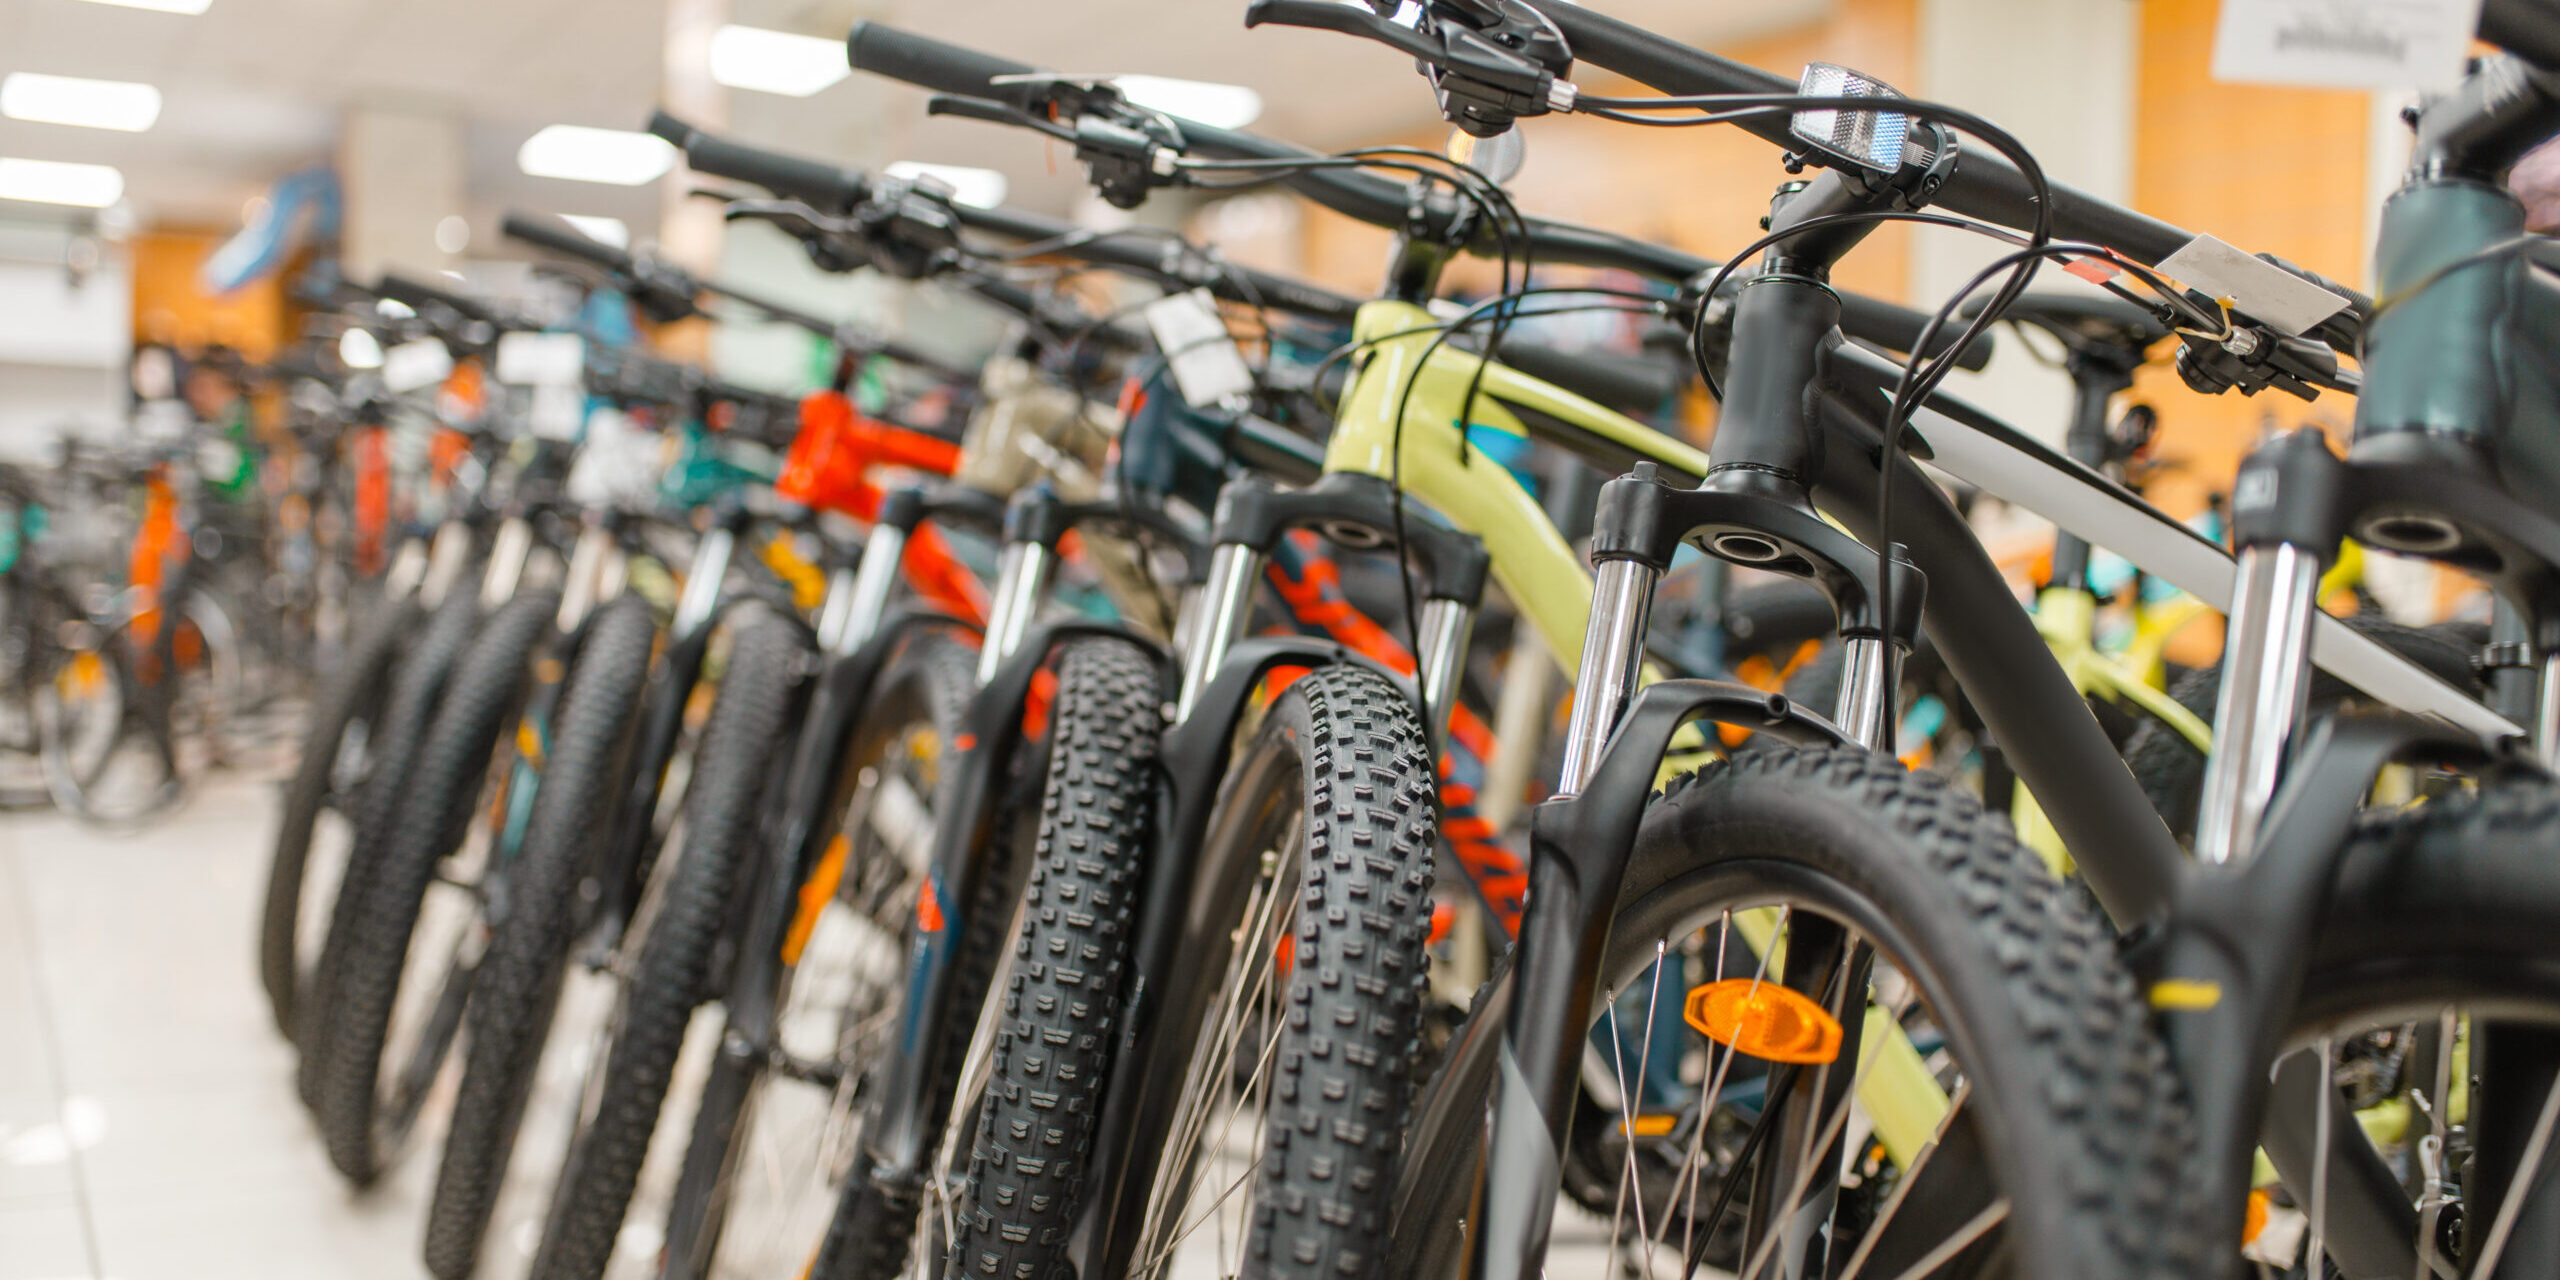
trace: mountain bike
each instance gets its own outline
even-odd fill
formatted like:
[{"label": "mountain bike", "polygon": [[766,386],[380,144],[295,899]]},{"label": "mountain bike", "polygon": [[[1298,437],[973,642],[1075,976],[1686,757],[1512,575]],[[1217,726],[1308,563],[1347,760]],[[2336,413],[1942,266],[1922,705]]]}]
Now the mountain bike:
[{"label": "mountain bike", "polygon": [[[1840,413],[1813,422],[1790,422],[1784,413],[1728,424],[1746,426],[1737,439],[1719,435],[1719,458],[1747,459],[1778,473],[1846,490],[1845,515],[1873,509],[1882,494],[1891,494],[1896,536],[1912,543],[1908,555],[1928,567],[1929,622],[1961,678],[1970,660],[1962,650],[1977,646],[1984,652],[1999,647],[1986,633],[1994,629],[1969,610],[1960,626],[1951,610],[1942,626],[1940,605],[1951,593],[1963,601],[1987,600],[1986,594],[1970,589],[1979,574],[1954,552],[1952,532],[1940,534],[1946,504],[1908,472],[1895,475],[1889,487],[1871,473],[1858,474],[1876,458],[1870,442],[1866,447],[1835,448],[1819,458],[1802,446],[1817,427],[1822,433],[1846,429],[1847,439],[1886,443],[1888,468],[1906,465],[1889,450],[1906,415],[1937,463],[1963,478],[1999,475],[2001,482],[1984,486],[1995,490],[2023,488],[2026,476],[2014,449],[2005,443],[1997,448],[1980,448],[1965,427],[1981,428],[1971,416],[1944,406],[1911,413],[1915,383],[1900,377],[1840,379],[1840,354],[1834,345],[1829,370],[1807,363],[1792,353],[1819,350],[1824,313],[1818,290],[1820,266],[1854,243],[1858,231],[1893,212],[1874,212],[1879,194],[1916,178],[1941,205],[2033,226],[2026,250],[1986,275],[2052,254],[2087,254],[2103,241],[2121,251],[2110,257],[2110,265],[2151,285],[2141,264],[2164,257],[2187,237],[2146,219],[2039,182],[2024,152],[1997,147],[2011,163],[1979,163],[1928,176],[1931,166],[1951,153],[1942,137],[1930,136],[1932,122],[1960,124],[1977,137],[1985,136],[1978,123],[1939,109],[1895,101],[1890,108],[1922,143],[1907,151],[1898,142],[1869,148],[1871,136],[1856,128],[1836,136],[1797,117],[1793,133],[1773,115],[1763,125],[1748,125],[1826,166],[1821,178],[1799,191],[1783,191],[1773,220],[1772,245],[1784,244],[1784,253],[1773,252],[1745,294],[1761,293],[1766,311],[1736,327],[1736,344],[1750,343],[1749,350],[1760,359],[1747,360],[1738,344],[1730,366],[1728,413],[1737,402],[1782,406],[1785,400],[1745,400],[1746,394],[1766,385],[1763,380],[1773,365],[1787,371],[1776,385],[1781,395],[1795,380],[1819,373],[1859,388],[1853,395],[1826,386],[1825,406],[1839,405]],[[2175,1117],[2124,1114],[2085,1129],[2081,1155],[2129,1169],[2104,1195],[2083,1195],[2076,1206],[2046,1193],[2066,1182],[2022,1193],[2003,1168],[2022,1154],[1983,1146],[1964,1160],[1945,1159],[1962,1134],[1962,1125],[1943,1131],[1930,1156],[1915,1156],[1883,1207],[1886,1213],[1864,1222],[1855,1213],[1834,1216],[1828,1204],[1822,1205],[1829,1225],[1814,1223],[1810,1233],[1794,1229],[1788,1212],[1774,1218],[1760,1203],[1752,1203],[1747,1236],[1754,1258],[1781,1249],[1795,1257],[1821,1259],[1824,1249],[1854,1248],[1850,1265],[1862,1266],[1878,1256],[1916,1258],[1927,1267],[1969,1250],[1980,1250],[1996,1239],[2027,1257],[2054,1260],[2044,1265],[2069,1266],[2076,1274],[2101,1266],[2200,1265],[2199,1240],[2132,1230],[2132,1223],[2173,1224],[2181,1220],[2174,1208],[2161,1216],[2171,1198],[2166,1188],[2180,1176],[2174,1170],[2179,1153],[2143,1148],[2134,1139],[2148,1122],[2157,1137],[2185,1128]],[[1560,926],[1549,945],[1564,954],[1552,979],[1523,980],[1515,984],[1523,992],[1538,993],[1513,1002],[1504,1045],[1477,1050],[1487,1072],[1494,1057],[1504,1059],[1503,1082],[1495,1089],[1497,1115],[1521,1117],[1523,1124],[1496,1124],[1487,1168],[1531,1170],[1553,1167],[1550,1154],[1570,1114],[1573,1033],[1591,1013],[1577,940],[1605,922],[1607,912],[1627,899],[1608,890],[1631,866],[1619,850],[1644,847],[1635,836],[1644,777],[1659,756],[1661,735],[1696,709],[1682,705],[1674,685],[1635,694],[1632,705],[1624,682],[1586,667],[1583,686],[1601,703],[1576,734],[1588,743],[1615,722],[1617,733],[1604,762],[1572,799],[1544,808],[1539,815],[1541,839],[1533,851],[1532,903],[1546,884],[1577,886],[1583,895],[1576,910],[1585,923]],[[1848,92],[1823,92],[1843,83],[1836,70],[1815,67],[1805,86],[1794,94],[1772,79],[1569,6],[1504,6],[1501,17],[1553,38],[1544,46],[1526,46],[1548,60],[1535,67],[1548,80],[1561,80],[1572,55],[1686,98],[1581,100],[1579,106],[1608,112],[1689,111],[1714,107],[1830,109],[1836,122],[1876,119],[1871,106],[1866,113],[1848,110],[1859,105],[1859,97],[1889,96],[1889,91],[1851,77]],[[1669,491],[1648,476],[1616,481],[1617,493],[1603,500],[1601,553],[1605,599],[1615,578],[1627,603],[1607,630],[1621,652],[1629,634],[1640,629],[1643,593],[1659,566],[1670,539],[1696,528],[1720,508],[1731,508],[1737,496],[1752,497],[1735,471],[1720,487],[1712,482],[1701,489]],[[2062,795],[2039,785],[2021,756],[2022,773],[2055,815],[2083,869],[2113,915],[2124,922],[2154,920],[2166,915],[2174,936],[2178,914],[2198,910],[2202,897],[2191,899],[2182,889],[2202,884],[2173,859],[2154,855],[2119,856],[2118,851],[2077,839]],[[2239,357],[2238,372],[2258,379],[2257,386],[2339,384],[2318,344],[2323,341],[2351,341],[2359,299],[2341,295],[2351,315],[2330,332],[2293,339],[2245,319],[2193,314],[2164,292],[2161,300],[2178,313],[2182,326],[2201,331],[2189,336],[2214,354],[2200,359]],[[1478,1274],[1520,1274],[1544,1251],[1542,1206],[1553,1196],[1546,1179],[1493,1177],[1485,1184],[1483,1204],[1456,1208],[1472,1220],[1505,1225],[1491,1238],[1444,1245],[1449,1258],[1471,1249]],[[2144,989],[2152,1005],[2166,1012],[2172,1044],[2184,1049],[2178,1025],[2185,1018],[2217,1019],[2219,1028],[2241,1039],[2282,1035],[2280,1020],[2247,1021],[2266,1007],[2235,1012],[2233,996],[2244,974],[2229,970],[2221,987],[2208,980],[2151,981]],[[2193,576],[2192,567],[2180,569],[2183,548],[2172,537],[2147,548],[2136,541],[2110,542],[2109,535],[2124,532],[2123,524],[2085,511],[2055,513],[2066,528],[2140,559],[2146,555],[2171,579]],[[2212,1086],[2199,1085],[2197,1131],[2218,1148],[2218,1162],[2228,1169],[2234,1145],[2243,1154],[2259,1135],[2245,1113],[2234,1115],[2227,1098],[2216,1098]],[[2126,1082],[2120,1101],[2143,1096],[2148,1088],[2154,1106],[2176,1111],[2175,1096],[2163,1096],[2157,1052],[2136,1052],[2134,1043],[2117,1046],[2110,1071],[2136,1070],[2142,1079]],[[2131,986],[2120,975],[2075,1004],[2075,1010],[2106,1009],[2106,1020],[2113,1027],[2140,1021]],[[2429,691],[2417,700],[2449,720],[2495,733],[2512,729],[2504,720]],[[2326,621],[2315,627],[2306,605],[2291,615],[2296,659],[2315,628],[2321,635],[2324,658],[2335,661],[2349,648]],[[1880,557],[1863,550],[1851,554],[1847,563],[1864,562],[1870,599],[1879,589],[1903,601]],[[2029,1085],[2026,1093],[2004,1102],[1977,1085],[1949,1102],[1957,1115],[1988,1102],[1990,1105],[2032,1105],[2037,1089]],[[1820,1140],[1797,1150],[1836,1150],[1837,1134],[1805,1129],[1801,1118],[1785,1129],[1754,1124],[1754,1133],[1804,1134]],[[1866,647],[1869,666],[1888,683],[1891,675],[1892,633],[1878,635]],[[1968,691],[1981,695],[1986,718],[2000,731],[2009,717],[1987,682],[1966,679]],[[1429,44],[1433,36],[1370,29],[1362,17],[1323,16],[1385,40]],[[1541,936],[1535,910],[1518,962],[1525,968],[1540,964]],[[2086,720],[2067,713],[2057,696],[2046,706],[2045,729],[2074,727]],[[2213,1199],[2213,1213],[2235,1217],[2243,1201],[2227,1180]],[[1787,1181],[1756,1173],[1749,1190],[1755,1201]],[[2378,672],[2353,677],[2373,692],[2398,694]],[[1997,1180],[1941,1176],[1947,1169],[1977,1170],[1987,1163]],[[1813,1185],[1808,1175],[1775,1208],[1789,1211]],[[1720,843],[1710,829],[1695,829],[1696,846],[1713,856]],[[1894,1215],[1917,1203],[1926,1210],[1926,1226],[1915,1233],[1911,1217]],[[2249,949],[2259,955],[2272,955],[2286,940],[2253,939]],[[1434,45],[1436,75],[1467,75],[1453,70],[1444,50]],[[1993,316],[2023,282],[2021,275],[1983,311]],[[1763,540],[1777,521],[1756,517],[1748,527]],[[1482,100],[1455,93],[1444,99],[1476,112]],[[1463,1121],[1446,1131],[1463,1146],[1473,1142]],[[1483,14],[1453,9],[1443,16],[1480,23]],[[1872,537],[1881,519],[1849,521]],[[2309,578],[2286,575],[2305,600]],[[2226,689],[2255,685],[2236,670]],[[1814,304],[1811,310],[1787,315],[1786,302]],[[2053,240],[2055,234],[2085,235],[2089,240],[2077,243]],[[1946,1195],[1945,1187],[1968,1180],[1966,1194]],[[1435,29],[1442,40],[1462,29],[1450,24]],[[2228,902],[2232,887],[2226,881],[2212,891]],[[2289,883],[2298,889],[2318,890],[2297,875]],[[1438,1208],[1446,1213],[1453,1197],[1435,1197]],[[1480,125],[1500,127],[1504,122],[1471,116]],[[2240,617],[2246,617],[2249,592],[2241,592]],[[1789,1083],[1799,1095],[1805,1087],[1801,1074]],[[1575,102],[1575,94],[1555,93],[1553,101]],[[1848,1168],[1853,1176],[1863,1167],[1859,1162],[1824,1169]],[[1786,967],[1796,967],[1796,948],[1789,947]],[[1545,1124],[1526,1120],[1530,1111],[1542,1112]],[[1815,1118],[1829,1114],[1823,1105],[1806,1112]],[[1416,1239],[1425,1236],[1418,1223],[1408,1222]],[[1717,1224],[1696,1224],[1711,1238]],[[1686,1168],[1701,1167],[1694,1148]],[[1612,838],[1591,839],[1596,830],[1609,830]],[[2249,910],[2264,911],[2266,900],[2249,903]],[[1720,1161],[1706,1162],[1707,1173],[1719,1171]],[[2088,486],[2092,494],[2105,494],[2104,486]],[[1858,951],[1835,952],[1855,961]],[[2247,652],[2246,645],[2235,642],[2232,652]],[[1855,734],[1855,717],[1843,718]],[[1863,701],[1869,709],[1889,702]],[[2364,777],[2350,785],[2361,793]],[[2226,1050],[2224,1058],[2249,1058]],[[2146,976],[2163,971],[2144,965]],[[1630,522],[1612,529],[1615,517]],[[2111,1210],[2103,1201],[2113,1197],[2117,1205]],[[2208,600],[2229,600],[2217,591]],[[2334,549],[2334,536],[2320,546]],[[1929,1002],[1943,1010],[1943,997]],[[2181,1073],[2195,1083],[2192,1068]],[[1531,111],[1544,109],[1544,102],[1532,104]],[[1890,405],[1891,420],[1879,408]],[[1844,713],[1858,709],[1844,701]],[[1879,942],[1879,953],[1894,949]]]}]

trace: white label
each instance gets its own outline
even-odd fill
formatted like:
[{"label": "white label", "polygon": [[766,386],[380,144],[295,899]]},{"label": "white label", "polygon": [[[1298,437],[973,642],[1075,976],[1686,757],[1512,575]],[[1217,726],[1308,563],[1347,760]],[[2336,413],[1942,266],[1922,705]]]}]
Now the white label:
[{"label": "white label", "polygon": [[2229,299],[2234,309],[2289,335],[2299,335],[2350,305],[2347,299],[2208,235],[2201,235],[2156,265],[2159,272],[2215,297]]},{"label": "white label", "polygon": [[1144,314],[1162,352],[1169,362],[1178,389],[1186,402],[1199,407],[1215,406],[1231,397],[1248,395],[1254,387],[1253,373],[1228,332],[1211,295],[1205,288],[1167,296],[1147,306]]},{"label": "white label", "polygon": [[2216,80],[2377,89],[2443,89],[2459,82],[2482,0],[2222,0],[2212,68]]},{"label": "white label", "polygon": [[409,392],[440,383],[451,374],[453,363],[451,354],[439,339],[422,338],[394,346],[384,354],[381,376],[386,387],[396,394]]},{"label": "white label", "polygon": [[581,381],[585,367],[585,342],[578,334],[511,332],[500,337],[496,352],[496,375],[499,381],[515,385],[574,384]]},{"label": "white label", "polygon": [[583,387],[576,383],[542,382],[532,388],[528,410],[528,427],[537,437],[554,440],[575,440],[585,424],[587,396]]}]

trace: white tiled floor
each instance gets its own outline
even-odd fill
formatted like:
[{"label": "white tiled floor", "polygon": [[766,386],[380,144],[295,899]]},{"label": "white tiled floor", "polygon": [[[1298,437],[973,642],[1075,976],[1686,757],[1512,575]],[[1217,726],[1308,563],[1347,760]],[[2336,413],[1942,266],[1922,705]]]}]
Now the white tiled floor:
[{"label": "white tiled floor", "polygon": [[335,1175],[292,1092],[292,1053],[271,1024],[250,951],[272,823],[274,784],[227,776],[214,781],[168,821],[142,833],[105,834],[47,812],[0,815],[0,1280],[251,1280],[423,1275],[415,1251],[425,1176],[412,1160],[374,1189],[357,1194]]},{"label": "white tiled floor", "polygon": [[[424,1277],[417,1252],[443,1107],[432,1106],[407,1154],[376,1186],[356,1192],[335,1173],[293,1091],[294,1054],[273,1026],[251,953],[278,795],[276,784],[233,775],[212,780],[180,811],[148,831],[113,835],[43,811],[0,814],[0,1280],[332,1280]],[[557,1157],[584,1055],[555,1041],[520,1150]],[[520,1276],[547,1186],[510,1184],[484,1271]],[[1598,1277],[1613,1272],[1602,1223],[1568,1207],[1560,1212],[1550,1274]],[[604,988],[574,992],[557,1034],[576,1046],[603,1015]],[[660,1135],[683,1131],[679,1106]],[[624,1260],[651,1252],[645,1241],[623,1250]]]}]

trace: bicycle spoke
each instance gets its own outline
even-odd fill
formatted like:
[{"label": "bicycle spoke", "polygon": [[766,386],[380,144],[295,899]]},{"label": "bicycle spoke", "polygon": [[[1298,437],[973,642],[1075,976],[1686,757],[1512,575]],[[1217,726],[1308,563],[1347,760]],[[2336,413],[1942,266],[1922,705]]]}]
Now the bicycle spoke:
[{"label": "bicycle spoke", "polygon": [[2523,1205],[2540,1171],[2553,1135],[2556,1119],[2560,1119],[2560,1079],[2547,1092],[2533,1131],[2519,1160],[2514,1176],[2509,1181],[2509,1189],[2482,1249],[2481,1257],[2471,1274],[2484,1280],[2492,1277]]}]

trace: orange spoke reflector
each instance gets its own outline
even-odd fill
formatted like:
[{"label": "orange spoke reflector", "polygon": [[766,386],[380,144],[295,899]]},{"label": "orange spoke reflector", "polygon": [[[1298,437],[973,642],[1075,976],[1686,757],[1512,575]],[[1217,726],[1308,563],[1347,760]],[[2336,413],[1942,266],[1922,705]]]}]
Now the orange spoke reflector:
[{"label": "orange spoke reflector", "polygon": [[2265,1227],[2269,1216],[2270,1197],[2264,1189],[2252,1189],[2247,1198],[2244,1220],[2243,1245],[2254,1243]]},{"label": "orange spoke reflector", "polygon": [[1684,1009],[1685,1020],[1700,1033],[1743,1054],[1776,1062],[1820,1064],[1836,1060],[1844,1037],[1840,1023],[1810,997],[1765,979],[1735,978],[1693,988]]},{"label": "orange spoke reflector", "polygon": [[1622,1128],[1631,1128],[1632,1136],[1649,1138],[1667,1136],[1675,1129],[1678,1118],[1675,1114],[1642,1114],[1635,1117],[1630,1126],[1622,1122]]}]

